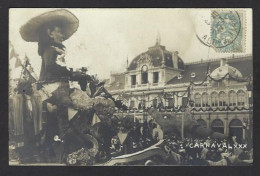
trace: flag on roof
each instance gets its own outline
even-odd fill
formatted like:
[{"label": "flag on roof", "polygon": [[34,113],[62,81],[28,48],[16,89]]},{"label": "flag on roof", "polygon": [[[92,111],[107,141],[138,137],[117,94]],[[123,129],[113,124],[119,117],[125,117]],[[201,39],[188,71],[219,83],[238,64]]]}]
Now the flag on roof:
[{"label": "flag on roof", "polygon": [[14,48],[10,40],[9,43],[9,48],[11,48],[11,52],[9,52],[9,59],[13,59],[11,58],[15,57],[15,53]]},{"label": "flag on roof", "polygon": [[29,61],[29,57],[28,59],[27,55],[25,55],[25,60],[24,58],[25,62],[25,67],[28,67],[26,66],[31,65]]},{"label": "flag on roof", "polygon": [[15,52],[14,48],[12,48],[9,56],[9,59],[13,59],[12,58],[17,56],[17,54]]},{"label": "flag on roof", "polygon": [[28,69],[24,69],[23,75],[27,76],[29,81],[29,82],[33,83],[37,81],[36,78],[32,75]]},{"label": "flag on roof", "polygon": [[22,67],[22,63],[20,59],[18,58],[16,58],[15,67],[16,68],[20,67],[21,65]]}]

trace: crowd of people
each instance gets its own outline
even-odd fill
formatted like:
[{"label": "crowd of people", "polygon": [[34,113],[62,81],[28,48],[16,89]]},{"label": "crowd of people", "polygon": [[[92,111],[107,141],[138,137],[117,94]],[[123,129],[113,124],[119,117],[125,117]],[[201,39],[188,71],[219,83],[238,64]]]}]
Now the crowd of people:
[{"label": "crowd of people", "polygon": [[[125,163],[125,165],[192,165],[215,166],[230,166],[251,165],[253,162],[253,149],[251,144],[247,141],[238,139],[234,136],[224,139],[217,139],[209,137],[205,138],[197,138],[187,137],[183,139],[179,136],[175,134],[167,134],[163,136],[163,141],[158,147],[167,154],[162,158],[155,157],[156,155],[151,158],[144,158],[142,162],[138,161],[143,159],[142,158],[134,162]],[[106,162],[113,158],[120,156],[121,157],[129,157],[129,154],[136,154],[143,151],[152,146],[157,144],[160,139],[157,138],[157,136],[152,136],[151,132],[153,128],[148,122],[146,128],[143,124],[136,122],[131,129],[128,129],[127,135],[123,137],[119,135],[114,136],[111,140],[109,153],[105,154],[102,162]]]},{"label": "crowd of people", "polygon": [[[129,144],[128,142],[128,147],[127,145],[128,151],[124,150],[126,146],[125,145],[120,143],[120,138],[119,140],[118,136],[115,136],[111,141],[111,146],[110,148],[111,156],[118,156],[122,154],[127,154],[137,152],[143,150],[149,146],[155,144],[156,140],[155,140],[151,138],[142,139],[144,138],[141,136],[136,140],[131,142],[133,143]],[[130,148],[132,149],[129,149]]]},{"label": "crowd of people", "polygon": [[[240,141],[236,139],[236,137],[220,140],[211,138],[210,137],[201,139],[197,138],[187,138],[181,139],[181,137],[176,135],[164,135],[164,142],[159,147],[166,153],[166,157],[159,160],[153,159],[149,159],[148,165],[209,165],[223,166],[232,165],[251,165],[253,161],[253,148],[245,141]],[[109,152],[107,153],[98,152],[98,160],[93,160],[90,164],[90,156],[86,149],[81,149],[68,155],[69,164],[78,164],[80,163],[74,162],[80,158],[84,159],[86,165],[93,164],[97,162],[105,162],[114,157],[130,154],[141,151],[157,143],[160,140],[155,136],[151,136],[151,129],[149,123],[145,129],[142,123],[136,122],[130,131],[128,130],[125,137],[118,135],[116,135],[111,139]],[[14,143],[10,145],[9,150],[12,152],[9,152],[11,159],[23,159],[22,156],[18,156],[21,148]],[[34,156],[37,152],[33,150],[30,151],[30,156],[34,157],[33,162],[37,162]],[[17,156],[14,151],[18,152]],[[80,165],[84,165],[81,161]],[[136,164],[135,162],[130,164]]]},{"label": "crowd of people", "polygon": [[[238,143],[234,135],[232,138],[220,140],[211,138],[210,137],[201,139],[197,138],[186,138],[182,139],[176,136],[167,136],[165,142],[164,148],[170,156],[174,158],[174,164],[181,165],[214,165],[219,166],[224,165],[222,166],[231,165],[248,165],[252,164],[253,160],[253,148],[247,145],[245,141],[242,143]],[[167,164],[171,164],[170,162]]]},{"label": "crowd of people", "polygon": [[[201,139],[195,138],[186,138],[182,139],[176,136],[165,136],[166,138],[160,147],[166,152],[166,157],[163,158],[153,157],[146,159],[142,162],[134,162],[128,164],[133,165],[184,165],[188,166],[189,165],[194,166],[198,165],[205,166],[243,166],[252,165],[253,161],[253,148],[247,147],[242,149],[238,147],[234,141],[234,137],[230,140],[226,139],[222,140],[218,140],[210,138]],[[117,147],[113,145],[112,149],[118,151],[122,150],[123,146],[118,143]],[[207,143],[209,145],[199,146],[203,143],[205,144]],[[140,150],[142,148],[136,147]]]}]

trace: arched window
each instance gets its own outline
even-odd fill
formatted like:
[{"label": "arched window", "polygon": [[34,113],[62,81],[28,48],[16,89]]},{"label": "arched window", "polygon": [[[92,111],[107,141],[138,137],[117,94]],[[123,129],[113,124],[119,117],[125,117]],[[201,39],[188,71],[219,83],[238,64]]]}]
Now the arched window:
[{"label": "arched window", "polygon": [[203,93],[202,96],[202,106],[204,107],[208,107],[208,94],[207,93]]},{"label": "arched window", "polygon": [[195,94],[195,100],[194,98],[195,102],[195,107],[201,107],[201,95],[199,94]]},{"label": "arched window", "polygon": [[237,92],[239,93],[236,95],[238,95],[238,99],[237,100],[238,106],[244,106],[246,101],[246,96],[244,91],[241,90]]},{"label": "arched window", "polygon": [[234,91],[230,91],[229,94],[229,106],[236,106],[237,96],[235,92]]},{"label": "arched window", "polygon": [[218,94],[215,92],[214,91],[211,95],[211,102],[212,106],[218,106],[218,101],[219,97],[218,99]]},{"label": "arched window", "polygon": [[243,126],[242,122],[238,119],[233,119],[229,124],[229,132],[230,136],[236,136],[238,141],[239,143],[241,139],[242,139],[243,135]]},{"label": "arched window", "polygon": [[215,119],[212,123],[211,128],[212,126],[212,129],[216,132],[223,133],[224,135],[224,125],[223,121],[219,119]]},{"label": "arched window", "polygon": [[141,83],[143,84],[147,84],[148,82],[148,68],[145,64],[143,67],[142,65],[141,74]]},{"label": "arched window", "polygon": [[198,119],[197,121],[199,125],[206,128],[207,126],[206,121],[202,119]]},{"label": "arched window", "polygon": [[226,106],[227,105],[226,102],[226,97],[227,99],[226,94],[225,92],[220,92],[219,97],[219,106]]}]

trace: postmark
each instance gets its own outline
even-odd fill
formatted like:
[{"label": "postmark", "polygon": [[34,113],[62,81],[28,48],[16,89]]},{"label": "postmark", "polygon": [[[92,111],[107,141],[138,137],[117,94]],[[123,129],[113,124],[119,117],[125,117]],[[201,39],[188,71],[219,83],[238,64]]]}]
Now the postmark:
[{"label": "postmark", "polygon": [[215,9],[213,10],[203,10],[196,15],[196,20],[195,24],[196,34],[197,39],[205,46],[213,48],[216,52],[221,53],[244,53],[246,48],[245,44],[246,38],[245,32],[246,32],[246,17],[244,11],[236,10],[231,10]]}]

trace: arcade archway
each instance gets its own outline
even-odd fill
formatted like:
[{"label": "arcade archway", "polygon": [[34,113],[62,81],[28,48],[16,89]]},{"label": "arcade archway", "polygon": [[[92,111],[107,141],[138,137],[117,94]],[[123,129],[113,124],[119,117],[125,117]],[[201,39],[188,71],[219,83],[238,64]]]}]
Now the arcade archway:
[{"label": "arcade archway", "polygon": [[229,124],[229,135],[232,136],[236,136],[238,141],[239,142],[243,137],[243,126],[242,122],[238,119],[233,119]]},{"label": "arcade archway", "polygon": [[223,121],[219,119],[215,119],[212,123],[211,126],[212,130],[215,130],[213,131],[218,132],[224,134],[224,125]]},{"label": "arcade archway", "polygon": [[197,121],[200,126],[201,124],[201,126],[206,128],[207,126],[206,121],[202,119],[198,119]]}]

